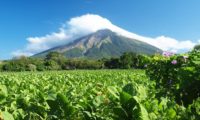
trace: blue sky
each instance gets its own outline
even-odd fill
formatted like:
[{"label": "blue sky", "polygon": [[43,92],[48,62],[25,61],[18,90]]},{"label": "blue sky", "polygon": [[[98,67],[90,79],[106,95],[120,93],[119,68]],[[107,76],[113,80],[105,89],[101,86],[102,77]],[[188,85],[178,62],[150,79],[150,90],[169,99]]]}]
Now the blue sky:
[{"label": "blue sky", "polygon": [[192,0],[188,1],[184,0],[1,0],[0,3],[0,59],[5,59],[12,58],[12,53],[16,51],[25,51],[29,45],[29,41],[27,41],[27,38],[33,37],[40,37],[53,34],[60,31],[58,30],[68,21],[72,18],[85,15],[89,13],[97,15],[107,19],[114,25],[116,25],[128,31],[144,36],[153,38],[157,38],[159,36],[166,36],[170,38],[174,39],[178,41],[184,41],[188,40],[194,43],[199,43],[197,42],[200,38],[200,6],[199,8],[200,2],[199,0]]}]

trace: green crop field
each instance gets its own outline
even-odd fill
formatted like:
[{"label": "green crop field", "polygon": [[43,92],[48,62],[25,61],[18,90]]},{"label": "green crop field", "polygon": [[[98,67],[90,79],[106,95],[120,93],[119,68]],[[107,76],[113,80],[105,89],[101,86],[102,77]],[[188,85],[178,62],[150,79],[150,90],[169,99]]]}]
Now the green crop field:
[{"label": "green crop field", "polygon": [[[116,117],[113,111],[113,107],[114,108],[120,107],[119,93],[126,84],[131,83],[135,84],[136,91],[134,91],[136,96],[138,96],[142,101],[148,97],[149,84],[148,80],[143,71],[139,70],[107,70],[87,71],[75,71],[53,72],[30,73],[26,72],[22,73],[1,73],[0,78],[1,89],[0,93],[1,99],[0,103],[1,103],[0,109],[2,110],[9,111],[10,115],[7,115],[5,111],[4,114],[11,118],[11,114],[16,119],[57,119],[66,119],[64,118],[73,119],[112,119]],[[64,106],[65,103],[68,106]]]},{"label": "green crop field", "polygon": [[134,119],[141,120],[181,119],[184,115],[186,111],[184,107],[177,104],[166,97],[157,98],[156,96],[155,81],[150,81],[143,70],[79,70],[75,71],[69,71],[37,72],[2,73],[0,75],[0,111],[1,109],[0,120],[19,120],[23,119],[30,120],[50,120],[54,119],[73,120],[128,120]]}]

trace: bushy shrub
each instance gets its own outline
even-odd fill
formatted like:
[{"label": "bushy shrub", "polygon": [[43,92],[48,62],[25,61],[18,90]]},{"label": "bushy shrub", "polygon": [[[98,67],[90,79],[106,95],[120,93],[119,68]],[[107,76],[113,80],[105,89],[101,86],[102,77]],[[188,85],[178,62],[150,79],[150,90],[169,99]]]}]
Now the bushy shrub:
[{"label": "bushy shrub", "polygon": [[26,69],[26,64],[23,63],[23,62],[16,60],[12,60],[14,61],[10,61],[6,63],[2,66],[2,70],[5,71],[25,71]]},{"label": "bushy shrub", "polygon": [[135,64],[135,68],[138,68],[143,69],[147,67],[150,62],[150,57],[145,55],[137,55],[137,62]]},{"label": "bushy shrub", "polygon": [[36,71],[37,70],[37,66],[33,64],[29,64],[27,67],[27,71]]},{"label": "bushy shrub", "polygon": [[150,61],[150,57],[145,55],[136,54],[131,52],[126,52],[128,53],[124,53],[121,57],[120,55],[120,58],[112,58],[104,61],[104,64],[106,68],[113,69],[129,69],[134,68],[138,69],[136,68],[142,69],[146,68],[148,64]]},{"label": "bushy shrub", "polygon": [[49,60],[45,62],[46,71],[47,70],[57,70],[61,69],[60,66],[56,61],[52,60]]},{"label": "bushy shrub", "polygon": [[155,55],[152,59],[150,63],[147,68],[146,73],[150,78],[151,80],[155,80],[156,82],[156,86],[160,91],[160,95],[164,95],[173,97],[175,96],[176,101],[180,104],[182,103],[186,105],[188,105],[192,103],[195,99],[199,97],[200,93],[200,51],[195,50],[187,54],[180,55],[176,55],[172,53],[168,52],[163,53],[163,55]]}]

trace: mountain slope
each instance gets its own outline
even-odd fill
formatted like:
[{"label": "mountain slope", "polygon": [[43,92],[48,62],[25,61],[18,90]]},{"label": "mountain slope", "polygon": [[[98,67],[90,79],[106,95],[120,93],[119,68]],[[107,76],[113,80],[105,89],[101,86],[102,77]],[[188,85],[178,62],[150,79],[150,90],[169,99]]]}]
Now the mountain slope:
[{"label": "mountain slope", "polygon": [[94,33],[80,38],[68,44],[56,47],[40,53],[33,56],[36,57],[43,57],[50,52],[55,51],[63,54],[67,57],[72,58],[90,58],[97,59],[102,58],[117,57],[121,55],[125,52],[134,52],[140,54],[147,54],[149,55],[162,52],[161,50],[155,47],[144,42],[142,42],[138,40],[128,38],[117,34],[107,29],[103,29],[105,30],[100,30]]}]

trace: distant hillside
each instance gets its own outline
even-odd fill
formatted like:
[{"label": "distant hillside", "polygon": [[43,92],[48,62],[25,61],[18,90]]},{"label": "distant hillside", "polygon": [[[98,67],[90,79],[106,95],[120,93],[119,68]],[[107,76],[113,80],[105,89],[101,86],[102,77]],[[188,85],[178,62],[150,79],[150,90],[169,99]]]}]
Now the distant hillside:
[{"label": "distant hillside", "polygon": [[37,54],[32,57],[43,57],[50,52],[55,51],[61,53],[67,57],[70,58],[90,58],[95,59],[104,58],[117,57],[121,55],[125,52],[132,52],[140,54],[144,54],[151,55],[156,53],[160,53],[163,51],[162,50],[144,42],[135,39],[131,39],[120,35],[107,29],[103,29],[105,30],[100,30],[96,32],[86,36],[80,38],[68,44],[56,47]]}]

